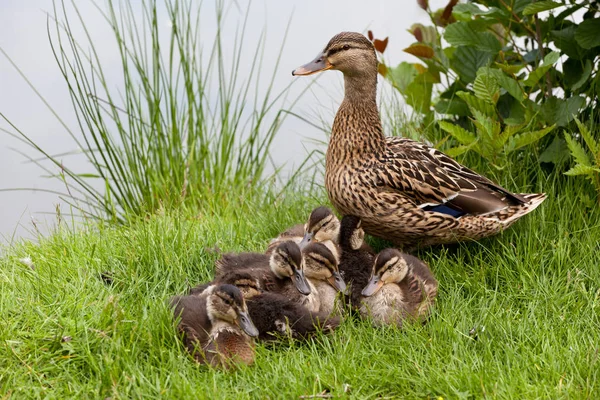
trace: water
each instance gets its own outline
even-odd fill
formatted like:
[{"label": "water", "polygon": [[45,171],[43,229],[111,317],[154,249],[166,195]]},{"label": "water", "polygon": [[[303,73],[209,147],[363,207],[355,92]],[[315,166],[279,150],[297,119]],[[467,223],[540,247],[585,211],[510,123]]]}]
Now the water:
[{"label": "water", "polygon": [[[375,3],[362,0],[289,0],[285,1],[259,0],[253,2],[250,16],[247,43],[253,43],[266,25],[268,35],[267,49],[264,62],[266,74],[270,73],[278,55],[279,46],[291,16],[289,33],[275,81],[275,93],[296,79],[289,98],[293,98],[309,84],[310,78],[292,78],[291,72],[294,68],[313,59],[333,35],[342,31],[364,31],[371,28],[377,37],[391,36],[386,55],[387,63],[393,65],[405,60],[417,61],[402,50],[415,40],[406,30],[415,22],[428,23],[428,16],[417,6],[416,1],[382,0]],[[70,207],[56,194],[39,191],[43,189],[66,193],[69,188],[59,181],[42,176],[48,174],[18,152],[37,159],[40,155],[18,140],[0,130],[0,189],[13,188],[32,188],[38,191],[0,192],[0,242],[11,242],[20,238],[34,238],[38,232],[46,233],[56,221],[55,211],[58,206],[67,215]],[[53,57],[48,39],[46,13],[52,11],[52,0],[3,0],[0,22],[0,46],[13,60],[66,124],[77,135],[77,124],[65,83]],[[0,55],[0,112],[50,154],[77,153],[77,147],[64,127],[37,96],[6,58]],[[321,132],[294,118],[288,118],[273,144],[272,155],[275,165],[284,165],[284,173],[291,173],[295,168],[315,146],[313,139],[324,139]],[[343,94],[341,75],[338,71],[322,74],[319,80],[295,107],[294,111],[315,120],[319,117],[331,122]],[[120,71],[112,35],[91,2],[79,2],[87,27],[94,38],[94,45],[101,55],[105,71],[117,81]],[[66,155],[60,158],[64,164],[76,171],[90,171],[83,157]],[[206,13],[201,30],[212,36],[215,28],[211,2],[207,0]],[[240,13],[233,6],[225,34],[234,30]],[[0,118],[0,129],[15,131],[7,122]],[[60,167],[44,163],[53,175],[60,172]],[[434,8],[444,6],[446,1],[429,1]],[[160,10],[159,20],[169,21],[164,10]],[[245,1],[238,1],[243,10],[246,5]]]}]

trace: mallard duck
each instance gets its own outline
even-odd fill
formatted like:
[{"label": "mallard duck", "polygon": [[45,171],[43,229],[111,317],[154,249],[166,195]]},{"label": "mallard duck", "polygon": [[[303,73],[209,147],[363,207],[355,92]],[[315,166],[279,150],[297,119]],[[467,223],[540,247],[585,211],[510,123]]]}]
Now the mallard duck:
[{"label": "mallard duck", "polygon": [[250,317],[259,333],[258,340],[273,340],[281,336],[290,336],[294,338],[306,338],[316,333],[320,328],[324,331],[332,331],[339,326],[340,318],[324,312],[311,312],[305,307],[279,293],[265,292],[259,280],[247,271],[242,270],[228,271],[221,276],[219,282],[199,285],[189,291],[191,295],[204,297],[206,289],[216,284],[231,284],[237,286],[245,299]]},{"label": "mallard duck", "polygon": [[405,138],[384,136],[376,101],[378,62],[373,44],[360,33],[344,32],[333,37],[319,56],[313,61],[294,70],[292,75],[308,75],[329,69],[338,70],[344,74],[345,96],[334,119],[331,136],[326,155],[325,185],[331,202],[342,215],[351,214],[361,218],[364,230],[370,234],[390,240],[402,248],[448,243],[470,239],[478,239],[498,233],[535,208],[546,198],[545,194],[514,194],[479,174],[461,165],[443,153],[425,144]]},{"label": "mallard duck", "polygon": [[179,331],[183,333],[183,338],[187,349],[197,362],[205,363],[214,367],[228,368],[237,363],[251,364],[254,359],[254,345],[252,337],[258,336],[258,331],[249,316],[245,302],[239,289],[232,285],[225,284],[221,285],[212,285],[204,290],[205,296],[177,296],[170,299],[170,303],[174,310],[175,318],[180,318],[178,326]]},{"label": "mallard duck", "polygon": [[295,225],[283,232],[271,241],[266,252],[269,255],[276,246],[283,241],[287,241],[291,240],[299,245],[301,249],[309,243],[314,241],[318,242],[331,241],[337,241],[340,224],[339,220],[329,208],[322,206],[313,209],[306,224],[299,224]]},{"label": "mallard duck", "polygon": [[339,246],[341,250],[341,255],[339,265],[339,269],[349,287],[349,298],[351,306],[356,310],[360,308],[362,297],[361,291],[368,283],[372,270],[375,254],[369,245],[364,242],[364,232],[361,226],[361,221],[357,216],[347,215],[342,218],[339,237]]},{"label": "mallard duck", "polygon": [[377,255],[373,267],[371,277],[366,287],[362,291],[363,298],[360,311],[363,316],[373,318],[376,325],[395,324],[401,327],[404,320],[408,318],[416,320],[421,320],[427,316],[437,295],[438,283],[427,265],[416,257],[402,253],[395,249],[385,249]]},{"label": "mallard duck", "polygon": [[279,244],[270,255],[258,253],[232,253],[224,254],[216,263],[215,280],[220,280],[223,274],[233,271],[245,271],[259,280],[262,288],[267,291],[271,291],[283,294],[287,297],[297,299],[301,302],[306,300],[298,298],[298,295],[306,296],[310,295],[310,287],[304,273],[303,268],[302,254],[298,245],[290,241],[286,241]]},{"label": "mallard duck", "polygon": [[316,291],[319,300],[318,311],[327,315],[331,314],[334,310],[337,294],[340,292],[344,293],[346,290],[346,285],[339,272],[338,266],[339,260],[336,249],[330,240],[322,243],[318,242],[309,243],[302,251],[304,263],[304,268],[305,274],[311,286],[311,292]]}]

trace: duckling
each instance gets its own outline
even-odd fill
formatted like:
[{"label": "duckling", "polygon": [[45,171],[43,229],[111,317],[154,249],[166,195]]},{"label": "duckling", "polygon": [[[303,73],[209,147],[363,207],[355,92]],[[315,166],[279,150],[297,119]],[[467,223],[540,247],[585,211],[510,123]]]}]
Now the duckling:
[{"label": "duckling", "polygon": [[337,250],[331,241],[321,243],[317,242],[310,243],[302,250],[303,256],[305,273],[308,280],[311,285],[311,291],[317,291],[319,303],[318,311],[329,315],[333,312],[338,292],[346,292],[346,285],[339,272]]},{"label": "duckling", "polygon": [[[278,293],[264,292],[259,280],[245,270],[225,272],[220,278],[219,284],[225,283],[235,285],[240,291],[245,299],[250,317],[259,332],[258,340],[268,341],[276,339],[280,336],[288,336],[299,339],[306,338],[316,333],[319,327],[326,331],[332,331],[339,326],[340,317],[330,317],[327,313],[310,311],[305,307],[293,301]],[[214,283],[210,283],[196,286],[189,293],[197,296],[205,296],[204,291]]]},{"label": "duckling", "polygon": [[291,241],[286,241],[278,244],[270,255],[257,253],[224,254],[216,263],[215,279],[219,280],[223,274],[229,271],[244,271],[251,274],[260,281],[260,285],[266,291],[273,291],[284,295],[289,298],[294,298],[300,302],[304,301],[298,295],[306,296],[310,295],[311,290],[303,270],[302,254],[297,244]]},{"label": "duckling", "polygon": [[360,311],[362,315],[372,317],[376,325],[395,324],[401,327],[403,320],[408,318],[418,320],[427,316],[437,296],[438,284],[427,264],[415,257],[402,253],[395,249],[386,249],[378,254],[373,265],[372,275],[366,287],[362,290],[363,302]]},{"label": "duckling", "polygon": [[353,309],[358,310],[360,307],[362,298],[361,291],[367,284],[369,280],[375,256],[374,250],[364,241],[365,234],[361,226],[361,222],[360,218],[351,215],[347,215],[342,218],[341,222],[339,238],[339,246],[341,250],[341,255],[339,265],[339,269],[349,287],[349,302]]},{"label": "duckling", "polygon": [[328,207],[321,206],[316,208],[312,211],[306,224],[298,224],[288,229],[272,240],[271,241],[265,254],[270,254],[275,246],[282,241],[291,240],[298,244],[301,249],[309,243],[313,241],[321,242],[326,241],[336,241],[339,234],[339,228],[340,224],[339,220]]},{"label": "duckling", "polygon": [[205,296],[176,296],[170,299],[170,303],[174,310],[174,314],[176,318],[180,317],[178,328],[183,334],[185,344],[187,349],[197,362],[215,367],[230,368],[236,363],[252,364],[254,359],[254,343],[252,338],[258,336],[259,333],[248,314],[246,304],[239,289],[232,285],[224,284],[222,285],[212,285],[204,290]]},{"label": "duckling", "polygon": [[457,242],[463,240],[476,240],[499,233],[540,205],[547,196],[543,193],[512,193],[478,173],[467,168],[440,151],[423,143],[401,137],[388,137],[384,135],[377,103],[378,62],[374,46],[363,34],[352,32],[342,32],[332,38],[315,60],[294,70],[291,75],[307,75],[327,70],[338,70],[344,74],[345,95],[333,122],[331,134],[326,154],[325,185],[330,200],[339,213],[359,216],[367,233],[392,241],[401,248],[407,248]]}]

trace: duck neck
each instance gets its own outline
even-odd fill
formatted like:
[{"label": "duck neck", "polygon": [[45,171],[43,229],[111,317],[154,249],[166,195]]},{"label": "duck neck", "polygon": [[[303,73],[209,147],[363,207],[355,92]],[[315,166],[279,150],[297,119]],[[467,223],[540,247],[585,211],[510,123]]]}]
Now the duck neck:
[{"label": "duck neck", "polygon": [[376,100],[377,90],[377,73],[365,75],[345,75],[345,94],[344,99],[336,115],[332,128],[332,133],[328,153],[336,152],[335,160],[343,162],[361,156],[370,156],[375,152],[382,151],[385,146],[385,141]]}]

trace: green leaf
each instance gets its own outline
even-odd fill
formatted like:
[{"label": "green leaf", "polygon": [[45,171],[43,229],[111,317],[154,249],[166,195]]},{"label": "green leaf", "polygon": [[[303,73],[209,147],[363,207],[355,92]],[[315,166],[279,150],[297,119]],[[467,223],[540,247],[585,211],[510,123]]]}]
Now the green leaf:
[{"label": "green leaf", "polygon": [[469,46],[459,46],[454,52],[450,60],[450,64],[452,68],[460,77],[463,82],[468,83],[472,82],[475,80],[478,70],[482,67],[488,66],[492,60],[492,55],[486,52],[480,51],[473,47]]},{"label": "green leaf", "polygon": [[585,49],[590,49],[597,46],[600,46],[600,18],[591,18],[593,19],[588,19],[579,24],[575,32],[575,39],[580,46]]},{"label": "green leaf", "polygon": [[425,113],[431,110],[431,99],[433,83],[433,80],[429,73],[425,72],[416,76],[413,81],[409,84],[404,92],[407,104],[413,107],[414,110],[420,113]]},{"label": "green leaf", "polygon": [[543,151],[539,158],[540,162],[548,163],[552,163],[556,165],[561,165],[569,159],[570,153],[566,143],[560,136],[556,135],[554,139],[550,145]]},{"label": "green leaf", "polygon": [[562,4],[552,1],[539,1],[534,3],[533,3],[526,6],[523,11],[523,15],[532,15],[541,12],[549,10],[562,6]]},{"label": "green leaf", "polygon": [[475,111],[481,112],[487,116],[491,117],[495,117],[496,111],[493,105],[486,102],[467,92],[457,92],[457,96],[458,96],[467,103],[472,114],[475,115]]},{"label": "green leaf", "polygon": [[554,97],[549,98],[543,105],[541,111],[546,122],[550,124],[556,124],[559,126],[566,126],[578,113],[580,108],[582,108],[585,104],[585,98],[581,96],[573,96],[565,100]]},{"label": "green leaf", "polygon": [[435,111],[441,114],[453,115],[460,116],[469,116],[470,112],[468,107],[466,103],[458,97],[455,97],[451,99],[440,99],[434,106]]},{"label": "green leaf", "polygon": [[450,148],[444,151],[444,153],[453,158],[465,153],[466,152],[472,148],[472,146],[461,145],[456,147]]},{"label": "green leaf", "polygon": [[582,175],[592,175],[596,173],[600,172],[600,169],[591,166],[578,164],[566,172],[565,171],[565,175],[573,176]]},{"label": "green leaf", "polygon": [[489,149],[493,151],[501,147],[503,143],[498,141],[501,130],[501,124],[496,120],[491,118],[477,110],[472,110],[474,117],[473,121],[477,129],[478,136],[483,139],[479,143],[482,148]]},{"label": "green leaf", "polygon": [[572,155],[577,163],[582,166],[592,166],[589,156],[583,147],[574,139],[573,139],[569,133],[565,133],[565,138],[568,147]]},{"label": "green leaf", "polygon": [[492,33],[488,32],[476,32],[468,22],[459,21],[455,23],[448,25],[444,33],[444,37],[448,43],[454,46],[472,46],[481,51],[492,53],[498,53],[501,49],[500,43]]},{"label": "green leaf", "polygon": [[487,102],[495,105],[500,95],[500,87],[495,79],[492,74],[484,72],[478,75],[475,80],[473,84],[473,89],[475,94],[478,98]]},{"label": "green leaf", "polygon": [[[597,142],[587,128],[578,118],[574,118],[574,119],[585,142],[593,155],[597,155],[600,151],[600,143]],[[600,155],[597,156],[600,157]]]},{"label": "green leaf", "polygon": [[592,69],[592,64],[591,60],[587,59],[584,65],[584,66],[580,79],[571,86],[572,91],[573,90],[577,90],[583,86],[587,81],[591,75]]},{"label": "green leaf", "polygon": [[508,76],[498,69],[486,67],[482,67],[478,72],[478,74],[484,73],[490,74],[495,80],[500,87],[505,90],[513,97],[521,103],[525,99],[526,95],[521,87],[518,82],[513,78]]},{"label": "green leaf", "polygon": [[447,132],[453,136],[457,140],[461,143],[465,145],[469,145],[473,144],[476,140],[476,136],[472,133],[459,126],[446,121],[439,121],[438,123],[441,129]]},{"label": "green leaf", "polygon": [[412,63],[402,62],[397,67],[388,69],[388,73],[386,76],[390,79],[392,83],[399,91],[404,92],[417,75],[418,73],[416,69]]},{"label": "green leaf", "polygon": [[534,70],[530,73],[528,77],[523,83],[527,86],[532,87],[538,82],[540,78],[544,76],[547,71],[557,62],[560,56],[559,52],[554,51],[547,54],[544,58],[543,62]]},{"label": "green leaf", "polygon": [[569,57],[577,60],[581,60],[586,57],[587,50],[583,49],[578,43],[575,39],[576,25],[572,25],[560,30],[555,30],[551,31],[551,36],[553,40],[554,45]]},{"label": "green leaf", "polygon": [[516,150],[520,148],[533,143],[539,140],[553,130],[557,125],[553,125],[543,129],[519,134],[515,136],[510,141],[510,146],[511,150]]}]

